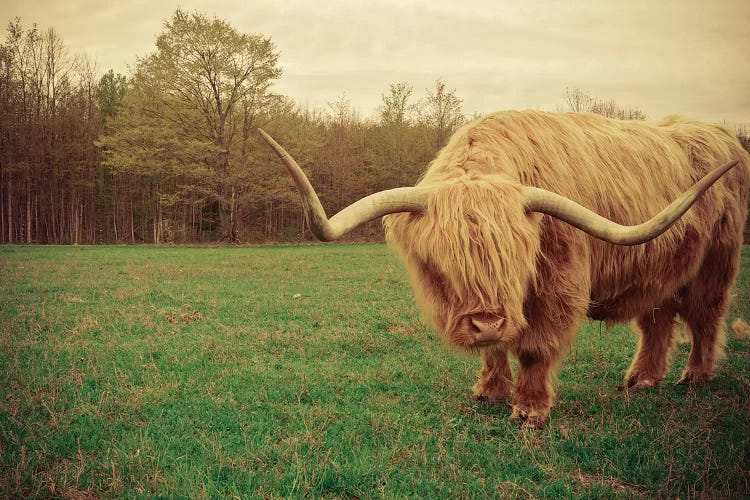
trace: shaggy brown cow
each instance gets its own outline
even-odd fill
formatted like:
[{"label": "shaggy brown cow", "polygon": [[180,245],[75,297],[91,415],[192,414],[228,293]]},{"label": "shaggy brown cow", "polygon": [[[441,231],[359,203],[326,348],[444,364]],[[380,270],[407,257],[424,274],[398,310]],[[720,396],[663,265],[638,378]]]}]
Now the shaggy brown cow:
[{"label": "shaggy brown cow", "polygon": [[[386,238],[403,256],[422,312],[450,344],[480,352],[484,364],[472,395],[497,404],[512,395],[512,418],[532,427],[540,426],[548,416],[553,398],[551,379],[585,317],[612,322],[633,321],[641,342],[624,380],[627,389],[656,387],[666,372],[676,315],[683,319],[691,332],[692,349],[680,383],[700,384],[710,379],[724,344],[723,322],[737,270],[750,183],[750,158],[730,131],[722,127],[671,116],[655,123],[613,120],[589,114],[557,114],[526,111],[493,113],[461,128],[440,152],[416,187],[379,192],[360,200],[328,220],[311,185],[293,159],[264,132],[260,132],[286,164],[302,196],[310,227],[318,239],[333,240],[367,220],[385,216]],[[516,356],[520,364],[514,391],[508,354]]]}]

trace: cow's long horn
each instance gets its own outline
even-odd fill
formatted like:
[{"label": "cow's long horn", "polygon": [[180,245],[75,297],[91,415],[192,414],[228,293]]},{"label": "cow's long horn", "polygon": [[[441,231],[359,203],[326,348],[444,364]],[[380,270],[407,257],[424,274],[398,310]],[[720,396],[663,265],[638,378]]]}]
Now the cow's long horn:
[{"label": "cow's long horn", "polygon": [[565,197],[546,190],[532,187],[525,187],[526,203],[528,211],[544,213],[559,219],[578,228],[591,235],[608,242],[620,245],[637,245],[653,239],[663,233],[687,211],[697,199],[704,192],[723,175],[739,163],[736,159],[715,169],[707,174],[673,202],[651,219],[639,225],[633,226],[623,226],[601,216]]},{"label": "cow's long horn", "polygon": [[308,224],[312,233],[319,239],[323,241],[333,241],[360,225],[366,222],[389,214],[403,212],[420,212],[424,211],[428,194],[432,190],[415,187],[403,187],[377,192],[359,200],[345,208],[329,219],[314,189],[303,171],[292,157],[272,138],[264,130],[258,129],[261,136],[271,146],[282,161],[292,177],[301,197]]}]

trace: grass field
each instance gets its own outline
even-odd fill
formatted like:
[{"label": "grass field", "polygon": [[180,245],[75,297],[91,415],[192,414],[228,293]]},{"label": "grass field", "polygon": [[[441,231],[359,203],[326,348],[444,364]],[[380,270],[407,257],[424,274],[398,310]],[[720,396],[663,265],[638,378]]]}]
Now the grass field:
[{"label": "grass field", "polygon": [[[508,420],[510,409],[471,401],[469,394],[480,360],[447,348],[420,320],[402,266],[384,245],[260,248],[65,247],[0,247],[0,496],[85,498],[106,497],[385,497],[404,496],[466,498],[529,497],[741,497],[750,495],[750,340],[729,337],[727,357],[720,363],[715,380],[699,390],[673,386],[685,363],[689,345],[677,345],[670,372],[660,389],[630,396],[616,390],[635,348],[636,339],[627,326],[606,327],[594,322],[582,330],[560,374],[557,401],[548,425],[541,431],[522,430]],[[750,248],[746,247],[732,316],[750,320]]]}]

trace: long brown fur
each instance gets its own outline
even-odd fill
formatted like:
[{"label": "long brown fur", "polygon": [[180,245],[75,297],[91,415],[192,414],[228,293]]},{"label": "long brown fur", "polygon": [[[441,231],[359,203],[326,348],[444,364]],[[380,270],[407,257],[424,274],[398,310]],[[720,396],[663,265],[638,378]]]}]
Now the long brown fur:
[{"label": "long brown fur", "polygon": [[[404,257],[421,310],[439,332],[452,344],[472,350],[470,317],[505,317],[507,334],[499,345],[483,349],[484,367],[474,391],[475,397],[496,400],[498,395],[509,394],[506,353],[519,357],[519,379],[513,397],[513,417],[537,424],[545,420],[552,402],[551,378],[584,317],[620,322],[632,320],[642,336],[640,346],[626,377],[626,385],[633,388],[654,387],[666,372],[675,316],[682,316],[691,331],[693,347],[682,382],[699,384],[711,378],[715,361],[724,346],[723,321],[737,269],[750,184],[750,157],[728,129],[675,116],[653,123],[613,120],[589,114],[559,114],[525,111],[495,113],[460,128],[431,164],[418,184],[436,188],[424,214],[397,214],[384,218],[388,240]],[[742,163],[713,185],[669,231],[646,244],[631,247],[612,245],[589,236],[556,219],[526,212],[521,194],[521,186],[535,186],[561,194],[618,223],[633,226],[652,217],[716,166],[737,159]]]}]

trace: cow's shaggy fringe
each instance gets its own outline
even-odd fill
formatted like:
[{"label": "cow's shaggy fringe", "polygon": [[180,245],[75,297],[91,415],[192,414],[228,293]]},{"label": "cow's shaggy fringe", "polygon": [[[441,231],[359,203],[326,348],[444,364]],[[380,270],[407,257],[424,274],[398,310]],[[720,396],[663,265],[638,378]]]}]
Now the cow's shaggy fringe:
[{"label": "cow's shaggy fringe", "polygon": [[505,317],[509,323],[519,329],[526,326],[523,304],[528,286],[534,283],[536,275],[535,261],[539,246],[538,223],[531,223],[526,213],[519,185],[496,175],[477,176],[467,173],[453,182],[442,185],[429,200],[425,217],[416,217],[410,214],[399,214],[388,217],[386,227],[390,238],[402,243],[399,247],[406,258],[421,309],[440,332],[445,333],[455,328],[459,316],[476,313],[489,312]]}]

